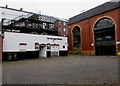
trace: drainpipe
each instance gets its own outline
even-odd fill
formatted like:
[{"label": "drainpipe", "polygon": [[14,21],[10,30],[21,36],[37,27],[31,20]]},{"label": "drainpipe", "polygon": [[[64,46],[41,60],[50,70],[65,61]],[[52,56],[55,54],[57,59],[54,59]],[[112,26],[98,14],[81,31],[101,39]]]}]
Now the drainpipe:
[{"label": "drainpipe", "polygon": [[3,48],[3,43],[2,39],[3,41],[2,34],[2,8],[0,8],[1,12],[0,13],[0,62],[2,60],[2,56]]}]

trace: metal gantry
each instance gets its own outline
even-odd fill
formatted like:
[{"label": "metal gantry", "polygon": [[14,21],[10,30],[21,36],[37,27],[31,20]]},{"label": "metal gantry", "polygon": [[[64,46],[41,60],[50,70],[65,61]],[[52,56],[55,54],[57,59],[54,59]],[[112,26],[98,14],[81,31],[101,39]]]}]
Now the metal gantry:
[{"label": "metal gantry", "polygon": [[17,32],[30,33],[45,34],[53,35],[57,35],[57,31],[55,31],[54,24],[57,20],[57,18],[50,16],[43,15],[34,13],[30,13],[26,15],[20,15],[13,19],[2,19],[2,32],[4,33],[6,31],[12,31]]}]

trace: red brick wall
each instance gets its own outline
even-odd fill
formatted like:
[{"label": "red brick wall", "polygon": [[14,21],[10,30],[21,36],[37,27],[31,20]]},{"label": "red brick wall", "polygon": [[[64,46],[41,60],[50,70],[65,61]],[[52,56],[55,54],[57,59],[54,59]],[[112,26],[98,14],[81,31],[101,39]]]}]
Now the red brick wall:
[{"label": "red brick wall", "polygon": [[2,60],[2,52],[3,44],[2,46],[3,40],[2,42],[2,37],[0,35],[0,60]]},{"label": "red brick wall", "polygon": [[72,53],[73,51],[73,44],[72,31],[72,26],[70,27],[69,25],[68,30],[69,28],[68,33],[68,43],[69,45],[68,49],[69,53]]},{"label": "red brick wall", "polygon": [[[59,35],[64,36],[64,35],[67,36],[68,34],[67,30],[65,32],[64,29],[65,27],[67,29],[67,22],[58,20],[59,21],[56,21],[54,25],[55,25],[56,30],[57,30]],[[63,24],[66,23],[66,25]],[[61,22],[61,23],[60,24],[60,22]],[[61,29],[61,30],[60,31],[60,29]]]},{"label": "red brick wall", "polygon": [[[119,19],[118,22],[119,23],[118,26],[116,33],[117,33],[117,41],[119,41],[120,43],[120,16],[117,17],[119,18],[117,19]],[[118,52],[117,55],[119,52],[119,57],[120,55],[120,44],[118,44],[117,47]],[[119,15],[120,14],[120,8],[118,14]]]},{"label": "red brick wall", "polygon": [[[94,29],[94,24],[99,20],[97,19],[103,18],[105,17],[110,18],[114,21],[116,22],[114,22],[116,25],[116,41],[120,41],[120,23],[119,25],[118,20],[120,16],[118,17],[120,10],[120,9],[115,9],[117,10],[110,11],[100,15],[87,19],[74,24],[68,26],[69,28],[69,37],[68,35],[69,39],[69,52],[73,52],[73,40],[72,35],[73,37],[72,33],[72,29],[76,26],[80,26],[81,28],[81,39],[82,47],[81,45],[82,49],[81,53],[83,54],[86,54],[95,55],[95,48],[94,44],[92,47],[91,44],[94,43],[94,31],[93,33]],[[116,47],[117,51],[116,53],[120,52],[120,45],[117,45]]]}]

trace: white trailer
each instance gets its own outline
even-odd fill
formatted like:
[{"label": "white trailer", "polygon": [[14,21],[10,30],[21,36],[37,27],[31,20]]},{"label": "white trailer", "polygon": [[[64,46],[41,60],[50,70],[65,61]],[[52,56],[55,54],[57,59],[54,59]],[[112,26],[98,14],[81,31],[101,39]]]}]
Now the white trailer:
[{"label": "white trailer", "polygon": [[[46,35],[40,35],[32,34],[18,33],[8,32],[4,32],[3,45],[3,54],[6,55],[2,58],[6,57],[10,57],[7,59],[11,60],[13,57],[17,57],[22,58],[23,56],[28,57],[26,56],[33,57],[31,56],[35,57],[33,56],[40,57],[44,57],[59,56],[66,56],[67,54],[68,48],[68,44],[67,37],[56,36]],[[13,55],[15,56],[12,56]]]}]

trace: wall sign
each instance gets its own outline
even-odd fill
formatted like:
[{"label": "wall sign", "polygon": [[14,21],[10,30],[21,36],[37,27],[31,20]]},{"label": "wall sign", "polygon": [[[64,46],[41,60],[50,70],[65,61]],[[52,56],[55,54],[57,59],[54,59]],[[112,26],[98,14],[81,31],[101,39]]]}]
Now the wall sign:
[{"label": "wall sign", "polygon": [[117,41],[119,42],[115,42],[118,44],[120,44],[120,41]]},{"label": "wall sign", "polygon": [[91,46],[94,46],[94,43],[91,43]]},{"label": "wall sign", "polygon": [[51,38],[47,37],[47,39],[54,40],[63,40],[60,38]]}]

